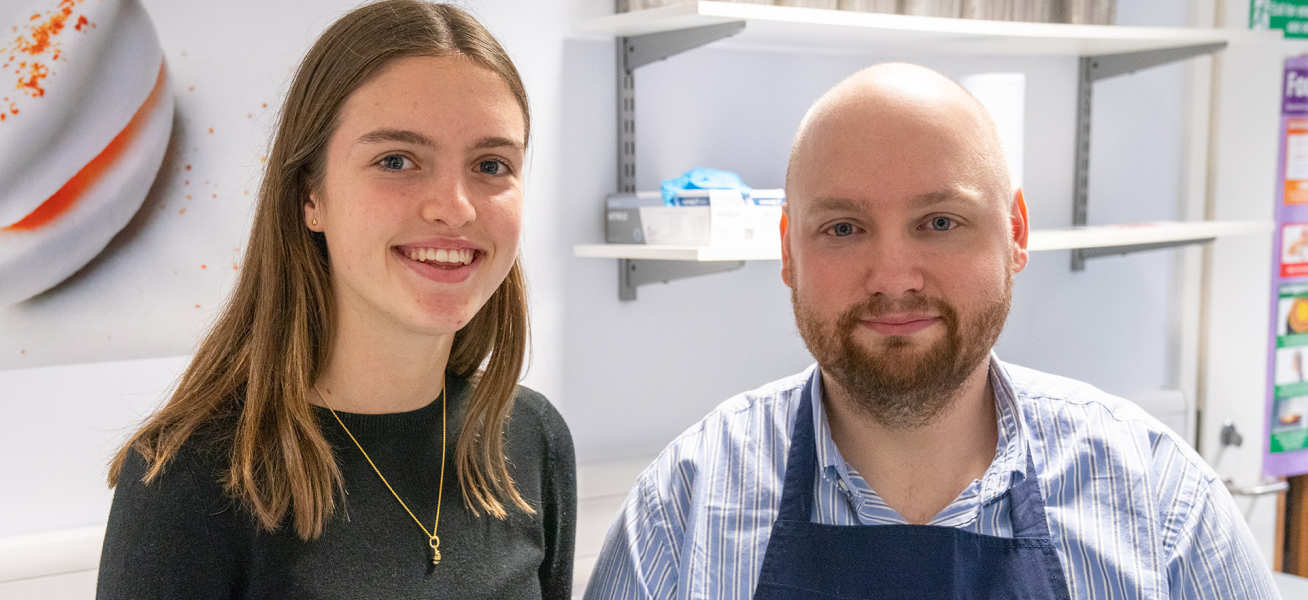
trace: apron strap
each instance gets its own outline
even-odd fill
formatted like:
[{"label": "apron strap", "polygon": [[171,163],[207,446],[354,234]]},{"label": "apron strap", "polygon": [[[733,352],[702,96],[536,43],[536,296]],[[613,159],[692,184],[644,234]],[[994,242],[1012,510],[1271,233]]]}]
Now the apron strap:
[{"label": "apron strap", "polygon": [[791,432],[790,446],[785,470],[783,489],[778,516],[779,520],[810,522],[812,514],[812,503],[816,458],[815,431],[812,406],[815,387],[821,384],[821,367],[815,367],[801,394],[801,398]]},{"label": "apron strap", "polygon": [[1026,468],[1021,480],[1010,489],[1010,517],[1015,538],[1051,539],[1045,509],[1045,503],[1039,487],[1038,475],[1034,465],[1031,451],[1028,445],[1026,455]]}]

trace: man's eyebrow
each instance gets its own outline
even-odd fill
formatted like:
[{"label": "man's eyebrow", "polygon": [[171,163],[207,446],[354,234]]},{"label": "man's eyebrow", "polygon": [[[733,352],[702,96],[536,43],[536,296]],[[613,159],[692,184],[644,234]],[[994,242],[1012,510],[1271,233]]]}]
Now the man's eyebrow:
[{"label": "man's eyebrow", "polygon": [[431,147],[437,146],[431,139],[424,135],[415,131],[389,128],[380,128],[364,134],[357,139],[355,143],[372,144],[386,142],[398,142]]},{"label": "man's eyebrow", "polygon": [[[979,196],[967,189],[946,188],[940,190],[919,194],[910,198],[909,202],[916,207],[926,207],[947,202],[959,202],[967,204],[974,204],[978,202]],[[849,198],[836,196],[821,196],[814,198],[810,201],[812,210],[832,212],[857,212],[863,209],[862,205]]]},{"label": "man's eyebrow", "polygon": [[829,197],[825,196],[815,198],[811,201],[813,209],[818,210],[843,212],[855,211],[859,209],[858,204],[848,198],[838,197]]},{"label": "man's eyebrow", "polygon": [[910,202],[918,206],[923,207],[951,201],[961,202],[971,204],[976,203],[978,199],[976,194],[972,193],[968,190],[964,190],[949,188],[925,193],[913,197]]}]

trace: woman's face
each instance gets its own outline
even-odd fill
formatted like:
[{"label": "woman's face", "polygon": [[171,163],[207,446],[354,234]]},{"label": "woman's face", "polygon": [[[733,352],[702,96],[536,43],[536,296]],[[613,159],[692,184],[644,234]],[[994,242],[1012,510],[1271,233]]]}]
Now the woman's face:
[{"label": "woman's face", "polygon": [[518,254],[521,217],[525,122],[522,112],[507,84],[498,75],[463,56],[409,57],[393,60],[347,98],[328,144],[324,179],[305,204],[305,225],[326,236],[334,292],[341,318],[352,318],[379,332],[395,326],[418,333],[449,336],[466,325],[503,281]]}]

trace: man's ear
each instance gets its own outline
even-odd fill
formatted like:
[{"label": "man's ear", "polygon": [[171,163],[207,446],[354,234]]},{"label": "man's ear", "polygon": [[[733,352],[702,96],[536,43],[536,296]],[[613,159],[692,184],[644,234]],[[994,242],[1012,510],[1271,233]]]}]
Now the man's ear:
[{"label": "man's ear", "polygon": [[779,228],[781,248],[781,276],[785,284],[789,287],[793,288],[793,272],[791,261],[789,239],[789,221],[788,216],[789,210],[788,206],[784,206],[779,224]]},{"label": "man's ear", "polygon": [[1029,251],[1027,250],[1029,234],[1029,226],[1028,211],[1021,188],[1014,190],[1014,195],[1010,209],[1009,219],[1011,248],[1013,253],[1013,273],[1021,272],[1027,264],[1029,259]]}]

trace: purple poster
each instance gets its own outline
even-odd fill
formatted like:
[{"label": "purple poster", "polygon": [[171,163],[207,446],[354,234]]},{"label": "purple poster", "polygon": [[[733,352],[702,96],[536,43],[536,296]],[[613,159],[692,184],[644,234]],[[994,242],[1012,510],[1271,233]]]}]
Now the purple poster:
[{"label": "purple poster", "polygon": [[1273,301],[1268,349],[1269,354],[1267,396],[1268,434],[1264,470],[1269,475],[1290,476],[1308,473],[1308,361],[1308,205],[1308,56],[1286,59],[1283,84],[1283,98],[1279,137],[1278,181],[1275,212],[1274,261],[1271,297]]}]

